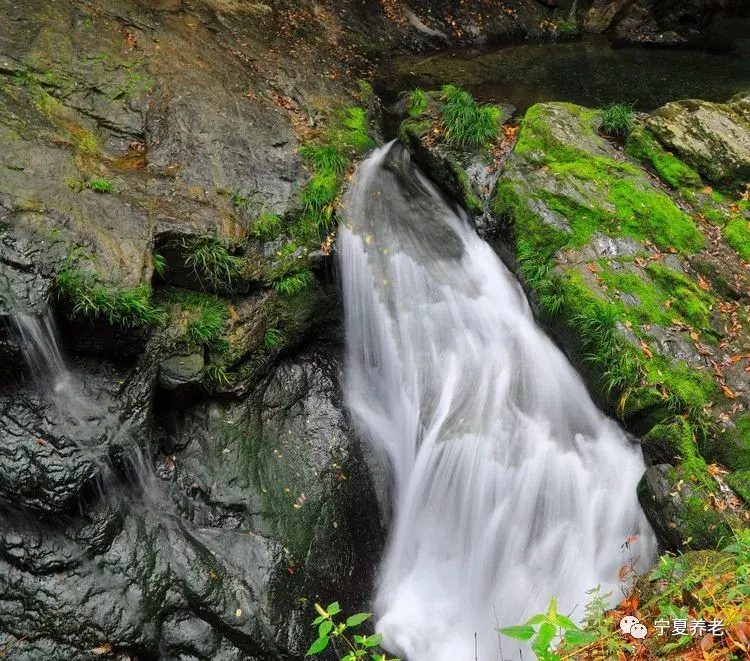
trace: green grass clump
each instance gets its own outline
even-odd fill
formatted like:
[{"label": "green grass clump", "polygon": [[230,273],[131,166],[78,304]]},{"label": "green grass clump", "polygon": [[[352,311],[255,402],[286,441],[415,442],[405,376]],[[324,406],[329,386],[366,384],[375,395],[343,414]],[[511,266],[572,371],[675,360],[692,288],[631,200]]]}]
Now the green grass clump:
[{"label": "green grass clump", "polygon": [[281,218],[274,214],[263,214],[257,218],[252,227],[251,231],[254,237],[262,241],[271,241],[281,234],[283,227],[283,222]]},{"label": "green grass clump", "polygon": [[113,189],[113,184],[109,180],[102,178],[97,178],[90,181],[88,185],[90,189],[96,192],[101,193],[110,193]]},{"label": "green grass clump", "polygon": [[734,248],[743,260],[750,262],[750,221],[744,218],[737,218],[729,222],[725,227],[723,232],[724,237],[728,244]]},{"label": "green grass clump", "polygon": [[268,328],[264,334],[264,347],[270,350],[274,350],[282,346],[285,340],[285,336],[283,332],[275,328]]},{"label": "green grass clump", "polygon": [[208,286],[218,291],[232,292],[242,270],[242,260],[235,256],[231,255],[218,237],[213,235],[208,235],[200,237],[183,239],[179,244],[186,266],[192,268],[198,280],[204,288]]},{"label": "green grass clump", "polygon": [[166,318],[165,312],[152,304],[150,287],[145,283],[129,289],[117,288],[103,284],[96,275],[79,267],[73,263],[68,263],[57,276],[56,283],[59,295],[71,303],[70,315],[75,318],[104,319],[111,325],[127,328],[161,324]]},{"label": "green grass clump", "polygon": [[232,196],[232,201],[233,205],[239,209],[247,209],[249,205],[249,198],[246,196],[238,192]]},{"label": "green grass clump", "polygon": [[635,115],[632,104],[618,103],[609,106],[602,111],[601,130],[608,135],[625,137],[630,133],[635,121]]},{"label": "green grass clump", "polygon": [[196,292],[190,292],[170,295],[170,300],[177,304],[181,310],[186,311],[189,318],[186,329],[186,337],[191,344],[198,345],[214,345],[224,329],[229,313],[227,303],[218,297]]},{"label": "green grass clump", "polygon": [[626,151],[632,157],[644,162],[650,162],[659,177],[676,189],[684,187],[696,187],[701,185],[701,179],[697,172],[663,148],[654,136],[644,126],[637,126],[630,131],[626,144]]},{"label": "green grass clump", "polygon": [[337,177],[334,173],[317,173],[310,181],[303,191],[302,200],[305,210],[321,211],[333,204],[338,194],[339,188],[339,181]]},{"label": "green grass clump", "polygon": [[333,145],[313,146],[308,145],[300,149],[300,153],[303,157],[313,168],[321,173],[339,175],[344,173],[348,166],[348,160]]},{"label": "green grass clump", "polygon": [[408,93],[406,105],[407,114],[412,118],[418,118],[423,114],[427,106],[428,102],[427,96],[423,90],[419,88],[417,88]]},{"label": "green grass clump", "polygon": [[160,278],[164,279],[167,269],[168,271],[168,265],[165,257],[161,253],[155,252],[152,255],[152,263],[155,274]]},{"label": "green grass clump", "polygon": [[273,283],[273,287],[276,292],[283,296],[292,297],[302,292],[311,287],[314,281],[314,276],[308,269],[297,273],[287,275],[277,280]]},{"label": "green grass clump", "polygon": [[225,365],[215,362],[210,362],[204,366],[203,375],[203,384],[206,389],[210,391],[218,391],[224,388],[231,386],[232,378],[229,371]]},{"label": "green grass clump", "polygon": [[452,85],[447,85],[442,88],[442,119],[445,130],[445,137],[448,142],[459,145],[476,147],[493,142],[498,139],[502,114],[499,108],[490,105],[478,104],[468,92]]}]

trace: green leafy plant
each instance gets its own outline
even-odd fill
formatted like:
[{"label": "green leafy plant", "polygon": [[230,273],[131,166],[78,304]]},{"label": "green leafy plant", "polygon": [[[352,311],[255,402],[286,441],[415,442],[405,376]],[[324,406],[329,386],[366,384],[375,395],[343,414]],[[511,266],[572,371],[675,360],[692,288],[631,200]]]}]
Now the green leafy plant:
[{"label": "green leafy plant", "polygon": [[274,290],[281,295],[289,297],[294,296],[309,288],[314,283],[314,275],[308,270],[284,276],[273,283]]},{"label": "green leafy plant", "polygon": [[70,315],[75,318],[104,319],[111,325],[129,328],[147,325],[156,325],[165,321],[166,315],[164,311],[152,304],[150,287],[145,283],[125,290],[103,284],[98,276],[81,268],[70,261],[59,273],[56,280],[58,294],[71,303]]},{"label": "green leafy plant", "polygon": [[215,362],[210,362],[204,366],[203,374],[204,374],[203,384],[208,390],[215,391],[230,386],[232,382],[229,372],[223,364]]},{"label": "green leafy plant", "polygon": [[152,255],[152,262],[154,271],[158,277],[163,279],[168,269],[168,265],[165,257],[161,253],[155,252]]},{"label": "green leafy plant", "polygon": [[228,310],[226,304],[216,297],[203,297],[198,306],[200,316],[189,323],[187,329],[187,334],[189,339],[196,344],[210,344],[221,334],[228,316]]},{"label": "green leafy plant", "polygon": [[541,661],[557,661],[560,657],[553,651],[553,643],[557,638],[563,643],[571,645],[586,645],[596,640],[595,634],[583,630],[567,617],[557,612],[557,605],[556,598],[552,597],[547,613],[534,615],[523,625],[500,628],[499,632],[509,637],[523,641],[530,641],[531,648]]},{"label": "green leafy plant", "polygon": [[233,292],[235,284],[241,273],[243,263],[241,259],[230,254],[219,238],[213,235],[209,235],[200,237],[182,240],[179,244],[187,267],[191,267],[202,286],[207,285],[218,291]]},{"label": "green leafy plant", "polygon": [[253,236],[262,241],[269,241],[277,237],[282,232],[283,226],[282,219],[276,214],[263,214],[257,218],[253,225],[251,232]]},{"label": "green leafy plant", "polygon": [[306,656],[313,656],[321,654],[331,645],[336,649],[336,643],[341,642],[345,650],[339,661],[355,661],[368,657],[374,661],[401,661],[394,658],[389,659],[379,648],[382,638],[381,634],[365,635],[350,633],[371,617],[371,613],[360,613],[349,616],[344,619],[339,603],[335,602],[325,608],[316,603],[315,608],[319,615],[313,622],[313,626],[318,626],[318,636],[307,652]]},{"label": "green leafy plant", "polygon": [[423,90],[419,88],[417,88],[408,93],[407,97],[406,108],[409,117],[417,118],[423,114],[427,106],[428,102],[427,96]]},{"label": "green leafy plant", "polygon": [[268,328],[264,334],[264,346],[268,349],[273,350],[279,348],[284,343],[285,337],[284,333],[278,329],[274,328]]},{"label": "green leafy plant", "polygon": [[446,140],[457,145],[479,146],[498,140],[502,115],[500,109],[492,105],[478,104],[474,98],[466,91],[452,85],[447,85],[442,88],[442,117]]},{"label": "green leafy plant", "polygon": [[300,153],[307,162],[317,170],[324,173],[342,174],[346,169],[348,165],[348,160],[339,151],[335,146],[328,144],[321,146],[305,146],[300,149]]},{"label": "green leafy plant", "polygon": [[608,106],[602,113],[601,129],[606,135],[620,136],[625,137],[630,133],[635,121],[635,115],[632,104],[620,103]]},{"label": "green leafy plant", "polygon": [[232,202],[236,208],[245,209],[249,206],[249,199],[247,196],[243,195],[238,192],[232,198]]},{"label": "green leafy plant", "polygon": [[101,193],[110,193],[113,189],[113,184],[109,180],[102,178],[97,178],[90,181],[88,185],[90,189],[96,192]]}]

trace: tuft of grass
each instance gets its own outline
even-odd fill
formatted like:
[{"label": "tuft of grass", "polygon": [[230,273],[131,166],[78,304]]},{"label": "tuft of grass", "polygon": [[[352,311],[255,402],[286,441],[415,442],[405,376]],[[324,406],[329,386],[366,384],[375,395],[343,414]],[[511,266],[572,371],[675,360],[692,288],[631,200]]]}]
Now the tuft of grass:
[{"label": "tuft of grass", "polygon": [[97,178],[89,181],[88,187],[95,192],[104,194],[113,191],[113,184],[108,180],[104,178]]},{"label": "tuft of grass", "polygon": [[167,269],[168,271],[168,265],[165,257],[161,253],[155,252],[152,255],[152,263],[155,274],[160,278],[164,279]]},{"label": "tuft of grass", "polygon": [[283,332],[275,328],[269,328],[265,331],[264,338],[264,345],[267,349],[272,350],[279,348],[285,342],[285,336]]},{"label": "tuft of grass", "polygon": [[320,211],[333,205],[339,190],[339,183],[338,179],[334,173],[320,173],[313,176],[303,192],[302,199],[303,204],[306,211],[311,210]]},{"label": "tuft of grass", "polygon": [[626,137],[630,133],[635,121],[635,114],[633,108],[633,104],[619,103],[610,106],[602,111],[601,129],[606,135]]},{"label": "tuft of grass", "polygon": [[248,208],[249,204],[249,198],[243,195],[239,193],[234,194],[232,198],[232,202],[234,206],[240,209],[244,209]]},{"label": "tuft of grass", "polygon": [[427,106],[428,102],[427,96],[423,90],[419,88],[417,88],[408,93],[407,97],[406,110],[410,118],[419,118],[424,112]]},{"label": "tuft of grass", "polygon": [[311,287],[314,281],[314,275],[308,270],[296,273],[287,275],[277,280],[273,284],[273,289],[282,296],[293,297]]},{"label": "tuft of grass", "polygon": [[252,227],[252,235],[262,241],[268,241],[272,240],[281,234],[283,227],[283,223],[281,218],[274,214],[263,214],[257,218]]},{"label": "tuft of grass", "polygon": [[231,255],[218,237],[214,235],[205,236],[181,240],[179,245],[187,267],[192,268],[202,287],[207,285],[218,291],[233,292],[235,284],[241,273],[242,267],[242,260],[235,256]]},{"label": "tuft of grass", "polygon": [[343,174],[348,166],[348,161],[346,157],[342,155],[335,146],[329,144],[321,146],[315,146],[309,145],[301,148],[300,153],[308,164],[321,173],[326,174],[334,174],[338,175]]},{"label": "tuft of grass", "polygon": [[216,391],[231,385],[232,381],[229,371],[224,365],[220,363],[211,362],[205,365],[203,372],[204,376],[203,381],[204,386],[210,391]]},{"label": "tuft of grass", "polygon": [[129,289],[121,289],[103,284],[95,274],[84,270],[70,261],[57,276],[56,283],[59,296],[68,300],[71,305],[70,315],[74,318],[105,319],[110,325],[128,328],[162,324],[166,318],[165,312],[152,304],[150,287],[145,283]]},{"label": "tuft of grass", "polygon": [[442,88],[442,117],[446,140],[453,144],[476,147],[495,141],[499,135],[502,114],[499,108],[490,105],[478,104],[468,92],[452,85],[447,85]]},{"label": "tuft of grass", "polygon": [[725,240],[730,244],[745,261],[750,262],[750,222],[742,218],[736,218],[728,223],[723,231]]},{"label": "tuft of grass", "polygon": [[196,345],[211,344],[218,338],[223,330],[229,314],[226,303],[215,297],[202,295],[196,295],[200,298],[195,299],[196,306],[199,311],[199,316],[188,324],[187,331],[187,338]]}]

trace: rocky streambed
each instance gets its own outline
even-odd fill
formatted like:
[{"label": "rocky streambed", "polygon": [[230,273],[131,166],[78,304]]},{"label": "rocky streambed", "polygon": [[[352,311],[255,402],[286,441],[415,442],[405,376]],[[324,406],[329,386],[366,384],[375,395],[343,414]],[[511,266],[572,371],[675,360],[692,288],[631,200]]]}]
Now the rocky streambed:
[{"label": "rocky streambed", "polygon": [[[388,479],[355,435],[342,403],[340,305],[333,254],[340,193],[357,161],[381,139],[382,107],[372,87],[373,63],[387,54],[522,38],[567,40],[569,31],[615,31],[621,38],[669,33],[691,41],[726,3],[667,3],[657,12],[640,2],[624,2],[608,20],[592,21],[605,3],[506,3],[510,13],[485,2],[470,12],[460,3],[266,3],[97,0],[30,3],[0,0],[0,417],[0,654],[9,659],[301,659],[309,644],[314,602],[340,600],[347,611],[366,610],[388,520]],[[749,491],[748,203],[744,186],[750,178],[748,98],[672,103],[641,117],[627,141],[603,136],[598,112],[582,106],[544,102],[513,118],[506,106],[501,138],[489,149],[456,148],[442,133],[439,91],[402,124],[405,107],[395,108],[400,137],[444,190],[464,206],[526,282],[544,320],[586,376],[601,404],[643,440],[648,469],[638,495],[665,549],[713,549],[747,519]],[[54,320],[71,386],[85,406],[77,415],[48,396],[52,378],[33,378],[14,322],[21,315]]]}]

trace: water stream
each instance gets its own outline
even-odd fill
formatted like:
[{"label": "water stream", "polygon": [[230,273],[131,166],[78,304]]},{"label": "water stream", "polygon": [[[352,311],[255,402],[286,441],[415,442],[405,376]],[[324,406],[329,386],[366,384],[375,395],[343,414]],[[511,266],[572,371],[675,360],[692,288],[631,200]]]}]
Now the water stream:
[{"label": "water stream", "polygon": [[[360,167],[346,203],[346,222],[340,229],[339,248],[344,294],[347,359],[345,388],[347,403],[362,434],[389,459],[394,481],[394,516],[388,549],[382,562],[376,600],[378,625],[390,650],[413,661],[495,660],[519,655],[509,638],[499,642],[495,627],[522,623],[530,615],[544,610],[551,596],[557,595],[561,611],[581,618],[588,590],[599,585],[618,594],[618,571],[625,563],[648,563],[655,554],[655,539],[636,500],[636,485],[644,470],[640,449],[619,426],[596,408],[578,374],[555,344],[537,327],[521,286],[460,212],[453,209],[394,142],[378,150]],[[639,538],[627,547],[626,538]]]}]

